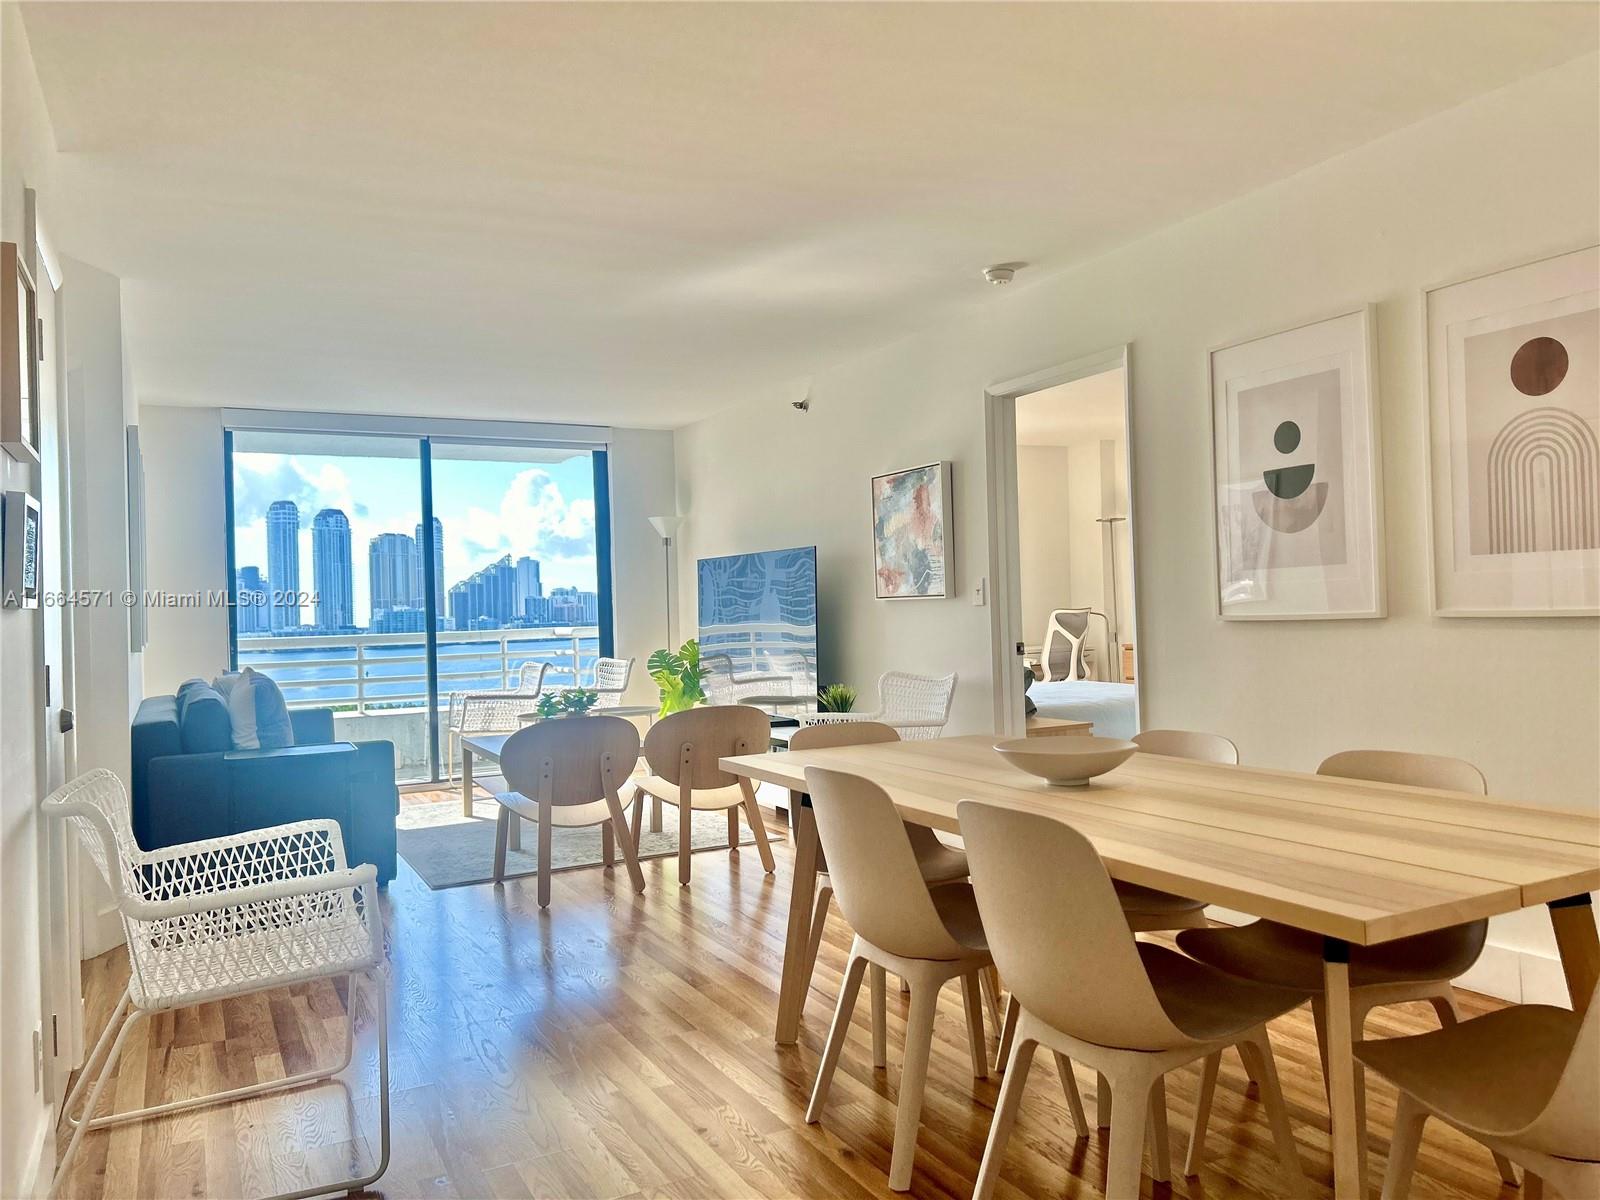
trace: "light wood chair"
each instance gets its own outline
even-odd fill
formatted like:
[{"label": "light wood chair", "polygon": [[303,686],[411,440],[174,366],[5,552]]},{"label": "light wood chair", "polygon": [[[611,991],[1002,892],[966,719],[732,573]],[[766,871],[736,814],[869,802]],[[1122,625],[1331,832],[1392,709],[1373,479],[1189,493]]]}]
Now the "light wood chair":
[{"label": "light wood chair", "polygon": [[1276,1073],[1265,1022],[1301,1004],[1305,994],[1241,981],[1155,944],[1138,942],[1127,926],[1112,881],[1093,847],[1081,833],[1050,817],[962,800],[957,807],[983,923],[997,965],[1022,1009],[976,1185],[975,1200],[993,1196],[1035,1048],[1042,1045],[1053,1052],[1080,1139],[1088,1135],[1072,1067],[1073,1059],[1095,1069],[1109,1084],[1111,1113],[1105,1196],[1128,1200],[1140,1195],[1141,1153],[1149,1123],[1154,1180],[1170,1180],[1164,1078],[1171,1071],[1234,1045],[1252,1063],[1284,1175],[1284,1196],[1305,1196],[1306,1186]]},{"label": "light wood chair", "polygon": [[[979,972],[992,965],[970,886],[960,882],[928,888],[902,822],[886,792],[870,780],[844,772],[808,767],[806,779],[818,831],[840,907],[855,932],[844,979],[806,1115],[807,1123],[819,1122],[846,1037],[863,974],[870,965],[878,977],[892,971],[910,984],[910,1003],[889,1180],[890,1189],[903,1192],[910,1187],[939,991],[950,979],[961,979],[974,1077],[988,1077]],[[874,1067],[886,1066],[886,1016],[875,996],[872,1017]]]},{"label": "light wood chair", "polygon": [[603,865],[613,867],[616,842],[620,842],[634,891],[642,894],[645,885],[637,854],[637,840],[630,831],[619,790],[628,780],[639,757],[639,732],[629,721],[613,716],[589,715],[544,721],[519,730],[508,738],[500,754],[500,769],[511,791],[495,795],[498,806],[493,875],[496,884],[504,880],[511,821],[524,818],[537,824],[537,879],[539,907],[549,907],[551,888],[551,856],[553,829],[601,825]]},{"label": "light wood chair", "polygon": [[[1350,948],[1350,1024],[1353,1038],[1360,1042],[1366,1017],[1372,1008],[1411,1001],[1428,1001],[1445,1027],[1458,1023],[1460,1012],[1451,981],[1472,967],[1484,947],[1488,922],[1475,922],[1371,946]],[[1326,1083],[1327,1023],[1323,994],[1322,939],[1319,935],[1262,919],[1246,926],[1188,930],[1178,934],[1178,946],[1191,956],[1237,977],[1309,992]],[[1321,763],[1317,774],[1485,795],[1487,784],[1479,769],[1461,759],[1396,751],[1358,750],[1337,753]],[[1363,1075],[1357,1064],[1356,1081],[1358,1151],[1363,1181],[1367,1170]],[[1197,1128],[1192,1144],[1204,1140],[1203,1122],[1215,1084],[1216,1064],[1208,1062],[1197,1107]],[[1511,1163],[1497,1151],[1494,1155],[1504,1183],[1516,1184]]]},{"label": "light wood chair", "polygon": [[1215,733],[1170,729],[1151,729],[1135,734],[1131,740],[1145,753],[1227,765],[1237,765],[1240,761],[1237,746],[1232,740]]},{"label": "light wood chair", "polygon": [[643,753],[651,774],[633,781],[636,787],[632,834],[637,845],[646,796],[679,809],[678,880],[685,887],[691,882],[693,812],[698,811],[727,811],[729,851],[737,851],[739,843],[738,815],[742,808],[752,831],[764,871],[770,875],[776,868],[750,779],[725,773],[718,764],[723,757],[766,752],[770,742],[770,720],[762,710],[740,705],[698,707],[672,714],[655,723],[644,738]]},{"label": "light wood chair", "polygon": [[1538,1200],[1547,1186],[1566,1200],[1600,1197],[1600,1005],[1592,1000],[1583,1016],[1566,1009],[1537,1005],[1516,1006],[1422,1035],[1356,1043],[1356,1058],[1394,1083],[1401,1093],[1382,1193],[1383,1200],[1406,1200],[1426,1119],[1434,1115],[1526,1169],[1524,1196]]}]

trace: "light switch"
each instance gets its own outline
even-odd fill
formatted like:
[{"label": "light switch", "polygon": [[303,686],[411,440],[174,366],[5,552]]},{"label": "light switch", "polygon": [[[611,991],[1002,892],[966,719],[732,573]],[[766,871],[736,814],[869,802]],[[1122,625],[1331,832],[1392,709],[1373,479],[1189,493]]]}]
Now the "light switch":
[{"label": "light switch", "polygon": [[983,607],[986,603],[986,578],[980,578],[973,587],[971,596],[973,606],[978,607]]}]

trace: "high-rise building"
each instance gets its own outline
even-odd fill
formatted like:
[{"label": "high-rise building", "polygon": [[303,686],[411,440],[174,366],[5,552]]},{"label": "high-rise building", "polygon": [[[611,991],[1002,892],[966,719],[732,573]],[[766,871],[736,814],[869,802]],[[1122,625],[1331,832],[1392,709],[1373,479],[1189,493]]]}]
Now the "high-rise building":
[{"label": "high-rise building", "polygon": [[269,624],[271,631],[293,630],[302,623],[297,594],[300,588],[299,545],[299,512],[295,503],[286,499],[272,502],[267,512],[267,573],[273,587],[273,603],[270,607]]},{"label": "high-rise building", "polygon": [[370,624],[375,627],[383,613],[403,608],[422,610],[421,579],[418,544],[407,534],[388,532],[373,537],[369,542]]},{"label": "high-rise building", "polygon": [[235,627],[238,636],[257,636],[271,632],[271,615],[268,610],[268,581],[262,576],[259,566],[246,566],[238,569],[236,583],[235,614]]},{"label": "high-rise building", "polygon": [[452,626],[456,629],[487,629],[504,627],[511,624],[523,615],[518,599],[517,570],[508,554],[452,587],[449,593],[449,606]]},{"label": "high-rise building", "polygon": [[[434,602],[438,609],[436,616],[442,619],[446,595],[444,584],[444,545],[441,519],[435,517],[432,521],[432,570],[434,589]],[[421,598],[424,594],[422,583],[422,573],[424,569],[424,544],[422,523],[418,523],[414,530],[417,550],[416,570],[417,574],[416,594]],[[423,602],[420,598],[417,603],[420,607]]]},{"label": "high-rise building", "polygon": [[312,525],[312,548],[316,626],[327,631],[340,630],[354,626],[353,595],[353,574],[350,524],[345,514],[339,509],[327,508],[317,513]]},{"label": "high-rise building", "polygon": [[515,581],[516,591],[514,605],[515,615],[521,617],[528,616],[529,601],[542,598],[543,594],[540,562],[528,556],[523,556],[515,563]]}]

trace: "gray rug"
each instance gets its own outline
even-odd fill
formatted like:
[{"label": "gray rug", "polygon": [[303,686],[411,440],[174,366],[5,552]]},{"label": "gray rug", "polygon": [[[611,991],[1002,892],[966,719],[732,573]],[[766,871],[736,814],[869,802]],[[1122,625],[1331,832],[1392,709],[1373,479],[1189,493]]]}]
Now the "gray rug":
[{"label": "gray rug", "polygon": [[[475,801],[473,818],[464,817],[458,800],[403,807],[398,817],[398,853],[432,889],[437,890],[492,881],[497,803],[485,797]],[[599,826],[554,829],[552,841],[552,870],[559,871],[602,866],[602,834]],[[640,859],[676,856],[678,845],[676,809],[665,807],[662,833],[650,833],[648,811],[641,835]],[[698,811],[693,814],[692,850],[727,849],[727,817],[723,811]],[[523,851],[508,850],[506,878],[537,874],[537,830],[535,824],[523,822]],[[740,845],[752,845],[754,838],[741,816]],[[626,870],[619,847],[616,858],[618,871]]]}]

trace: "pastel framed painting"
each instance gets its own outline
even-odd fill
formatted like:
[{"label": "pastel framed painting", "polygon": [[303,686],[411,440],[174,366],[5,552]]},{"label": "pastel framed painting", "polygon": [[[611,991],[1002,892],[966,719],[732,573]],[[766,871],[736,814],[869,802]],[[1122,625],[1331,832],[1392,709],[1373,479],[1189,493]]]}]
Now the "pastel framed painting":
[{"label": "pastel framed painting", "polygon": [[1385,611],[1381,483],[1377,435],[1374,312],[1369,305],[1301,326],[1211,350],[1209,357],[1213,434],[1214,517],[1218,615],[1227,620],[1286,620],[1384,617]]},{"label": "pastel framed painting", "polygon": [[1600,612],[1600,247],[1593,246],[1427,290],[1423,302],[1427,351],[1427,410],[1433,611],[1445,617],[1593,616]]},{"label": "pastel framed painting", "polygon": [[942,598],[949,595],[951,472],[950,462],[938,462],[874,477],[871,482],[874,558],[877,599]]}]

